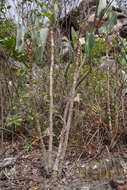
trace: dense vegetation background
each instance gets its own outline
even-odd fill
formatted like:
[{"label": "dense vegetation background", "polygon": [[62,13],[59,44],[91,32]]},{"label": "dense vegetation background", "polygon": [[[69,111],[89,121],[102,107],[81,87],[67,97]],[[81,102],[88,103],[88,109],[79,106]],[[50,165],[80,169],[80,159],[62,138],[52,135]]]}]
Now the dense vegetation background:
[{"label": "dense vegetation background", "polygon": [[[55,176],[57,170],[61,174],[63,162],[66,156],[67,148],[74,152],[73,156],[77,155],[86,158],[87,156],[94,157],[106,150],[118,152],[118,147],[127,144],[127,110],[126,98],[127,88],[126,82],[127,76],[126,72],[127,68],[127,33],[126,26],[120,25],[120,19],[127,20],[126,11],[112,10],[110,2],[106,5],[106,1],[97,2],[93,1],[83,2],[78,8],[67,13],[61,17],[62,4],[56,1],[52,2],[34,0],[36,1],[25,0],[23,1],[17,1],[18,19],[18,23],[11,19],[7,15],[12,6],[3,1],[1,2],[0,25],[0,115],[1,121],[0,125],[1,143],[1,153],[6,149],[6,142],[12,142],[17,141],[21,142],[25,149],[30,151],[38,147],[42,152],[42,156],[46,162],[44,166],[47,172],[52,169]],[[54,151],[56,152],[55,161],[54,160]],[[48,154],[48,163],[46,158]]]}]

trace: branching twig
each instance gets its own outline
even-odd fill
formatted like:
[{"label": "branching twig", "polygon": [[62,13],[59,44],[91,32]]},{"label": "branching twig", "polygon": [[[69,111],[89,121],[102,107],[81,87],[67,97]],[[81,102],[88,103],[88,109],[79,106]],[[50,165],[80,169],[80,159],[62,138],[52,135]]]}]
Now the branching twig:
[{"label": "branching twig", "polygon": [[17,136],[22,140],[24,141],[24,137],[20,135],[19,135],[16,133],[8,129],[1,127],[0,126],[0,130],[3,130],[4,132],[4,130]]},{"label": "branching twig", "polygon": [[91,65],[90,67],[87,73],[86,73],[81,77],[77,83],[76,88],[76,90],[79,86],[87,77],[91,72],[92,68],[91,70]]}]

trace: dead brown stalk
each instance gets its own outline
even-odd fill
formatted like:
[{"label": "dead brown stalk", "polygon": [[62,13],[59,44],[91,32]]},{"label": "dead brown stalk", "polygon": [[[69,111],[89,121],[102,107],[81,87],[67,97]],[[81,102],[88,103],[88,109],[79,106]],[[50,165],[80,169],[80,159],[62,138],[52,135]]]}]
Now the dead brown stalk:
[{"label": "dead brown stalk", "polygon": [[50,114],[49,118],[50,126],[49,141],[49,148],[48,163],[48,167],[51,168],[52,166],[52,154],[53,138],[53,75],[54,59],[54,34],[53,27],[51,27],[50,32],[51,48],[51,59],[50,74]]},{"label": "dead brown stalk", "polygon": [[[1,126],[4,130],[4,126],[3,118],[4,120],[3,115],[4,117],[3,113],[4,109],[3,111],[3,97],[2,86],[0,82],[0,101],[1,115]],[[3,129],[1,132],[1,149],[3,150],[4,136],[4,131]]]},{"label": "dead brown stalk", "polygon": [[115,94],[116,98],[114,99],[116,99],[115,106],[115,125],[113,130],[112,128],[112,136],[111,134],[112,138],[111,141],[110,148],[113,148],[115,145],[117,141],[118,130],[119,126],[118,128],[119,123],[118,125],[119,121],[118,122],[119,114],[119,105],[118,101],[119,103],[118,90],[118,83],[119,79],[118,74],[118,58],[119,50],[118,41],[118,37],[116,33],[116,46],[114,51],[115,59]]},{"label": "dead brown stalk", "polygon": [[[108,113],[107,111],[109,126],[111,131],[112,131],[112,127],[111,116],[110,101],[110,75],[109,62],[107,61],[107,109]],[[108,52],[109,54],[108,45],[108,36],[106,36],[107,47],[106,48],[106,59],[108,60],[109,59]]]},{"label": "dead brown stalk", "polygon": [[[26,43],[28,52],[29,66],[29,75],[30,91],[31,99],[32,105],[31,103],[32,107],[32,108],[36,124],[37,124],[37,130],[40,137],[41,142],[41,146],[43,153],[42,157],[43,156],[46,156],[46,150],[45,145],[43,141],[42,133],[41,132],[41,128],[39,120],[39,116],[37,110],[35,97],[33,83],[33,63],[34,63],[33,59],[33,55],[32,42],[28,39],[27,38]],[[47,165],[48,164],[45,164],[45,168]]]}]

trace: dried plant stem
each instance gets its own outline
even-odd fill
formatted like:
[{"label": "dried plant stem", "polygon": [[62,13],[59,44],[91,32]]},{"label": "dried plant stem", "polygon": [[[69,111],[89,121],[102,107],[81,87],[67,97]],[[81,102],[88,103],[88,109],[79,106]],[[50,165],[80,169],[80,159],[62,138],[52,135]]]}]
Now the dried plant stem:
[{"label": "dried plant stem", "polygon": [[34,64],[33,57],[32,42],[29,40],[26,41],[28,51],[29,65],[29,75],[30,91],[32,104],[32,108],[36,124],[37,124],[37,128],[40,138],[41,142],[41,146],[43,153],[46,153],[46,151],[42,136],[41,132],[41,128],[39,120],[39,116],[37,111],[35,97],[33,83],[33,62]]},{"label": "dried plant stem", "polygon": [[[59,167],[60,159],[63,146],[64,141],[64,137],[66,129],[66,121],[69,108],[70,104],[70,102],[68,101],[65,108],[64,113],[64,118],[63,119],[64,123],[63,128],[61,132],[59,146],[56,159],[53,167],[54,174],[56,174],[57,171],[58,173]],[[59,173],[61,172],[60,170]]]},{"label": "dried plant stem", "polygon": [[52,166],[52,154],[53,138],[53,75],[54,59],[54,35],[53,26],[50,30],[50,34],[51,46],[51,59],[50,74],[50,114],[49,118],[50,126],[49,141],[49,148],[48,163],[48,167],[51,168]]},{"label": "dried plant stem", "polygon": [[115,68],[116,66],[115,73],[115,82],[116,96],[116,106],[115,104],[116,108],[115,110],[116,112],[115,123],[116,131],[118,131],[118,119],[119,115],[118,106],[118,100],[119,102],[118,97],[119,99],[118,94],[118,79],[119,81],[118,72],[118,54],[119,52],[118,47],[119,49],[118,44],[118,38],[116,35],[116,40],[117,44],[116,45],[114,55],[115,53]]},{"label": "dried plant stem", "polygon": [[110,145],[110,148],[113,148],[115,145],[117,141],[118,128],[118,124],[119,110],[119,104],[118,89],[118,79],[119,81],[118,72],[118,52],[119,54],[118,45],[118,38],[116,35],[116,45],[114,53],[115,57],[115,97],[116,95],[115,100],[116,100],[115,103],[115,125],[112,129],[112,133],[111,137],[112,137]]},{"label": "dried plant stem", "polygon": [[122,114],[123,126],[125,129],[126,125],[125,120],[125,114],[124,116],[125,112],[124,114],[125,110],[125,105],[124,107],[125,103],[125,97],[127,93],[127,88],[126,88],[122,90],[122,95],[121,100],[122,98],[121,102],[122,100]]},{"label": "dried plant stem", "polygon": [[106,52],[107,66],[107,106],[108,114],[107,112],[109,125],[111,132],[112,130],[111,115],[110,102],[110,76],[109,63],[108,58],[109,60],[108,53],[108,36],[106,39],[107,45]]},{"label": "dried plant stem", "polygon": [[[1,128],[4,129],[4,125],[3,118],[4,120],[3,115],[3,99],[2,86],[0,82],[0,100],[1,114]],[[1,149],[3,150],[4,136],[4,130],[1,130]]]},{"label": "dried plant stem", "polygon": [[[54,169],[54,174],[59,171],[59,174],[61,174],[63,164],[63,160],[64,160],[67,148],[68,143],[69,133],[71,125],[73,111],[74,101],[74,97],[75,97],[77,81],[79,76],[80,71],[84,63],[83,61],[80,65],[79,63],[81,47],[80,41],[78,40],[77,50],[77,54],[75,64],[75,69],[73,78],[73,82],[72,87],[70,91],[69,96],[70,98],[66,104],[64,112],[64,126],[61,132],[60,138],[60,142],[59,144],[57,156],[54,164],[53,171]],[[80,18],[79,31],[79,35],[78,39],[80,39],[81,32],[82,28],[82,24],[83,18],[85,7],[85,0],[84,2],[82,12]]]},{"label": "dried plant stem", "polygon": [[[77,66],[75,70],[74,75],[73,85],[72,89],[70,93],[71,93],[70,98],[71,96],[70,101],[67,102],[66,105],[64,112],[64,116],[63,121],[64,119],[64,124],[63,128],[61,132],[59,146],[56,160],[55,161],[54,168],[53,166],[54,173],[59,170],[59,173],[61,173],[63,162],[65,155],[67,147],[69,134],[70,129],[71,125],[73,110],[74,100],[76,89],[77,80],[81,69],[84,63],[84,58],[80,66],[78,68],[78,62],[76,64]],[[76,60],[78,61],[78,59]],[[80,49],[80,46],[79,47]]]}]

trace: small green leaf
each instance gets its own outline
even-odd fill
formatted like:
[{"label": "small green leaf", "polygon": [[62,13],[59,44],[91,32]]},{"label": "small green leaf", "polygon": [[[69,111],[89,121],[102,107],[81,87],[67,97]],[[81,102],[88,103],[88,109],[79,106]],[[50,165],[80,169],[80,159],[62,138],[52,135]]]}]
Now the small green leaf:
[{"label": "small green leaf", "polygon": [[94,46],[94,34],[92,31],[91,33],[87,33],[86,38],[86,54],[89,56],[92,51],[92,50]]},{"label": "small green leaf", "polygon": [[28,114],[27,119],[33,121],[34,120],[33,116],[29,115]]},{"label": "small green leaf", "polygon": [[26,32],[26,27],[22,24],[18,24],[17,26],[17,30],[16,43],[16,51],[21,52],[24,48],[24,44],[25,46],[24,41],[24,36]]},{"label": "small green leaf", "polygon": [[53,3],[55,4],[51,6],[49,12],[47,12],[43,15],[47,17],[52,25],[55,25],[59,12],[59,8],[57,3]]},{"label": "small green leaf", "polygon": [[121,58],[120,63],[122,66],[126,66],[127,64],[127,54],[126,56]]},{"label": "small green leaf", "polygon": [[41,28],[41,29],[37,31],[38,30],[33,30],[32,33],[32,38],[34,42],[36,47],[35,48],[34,57],[36,62],[39,63],[41,60],[43,56],[43,54],[45,47],[49,31],[49,29],[45,27],[46,28]]},{"label": "small green leaf", "polygon": [[107,22],[106,27],[107,32],[110,32],[112,29],[117,23],[117,16],[115,12],[113,11],[111,11],[110,16]]},{"label": "small green leaf", "polygon": [[36,47],[35,50],[34,54],[34,58],[36,62],[36,63],[40,63],[43,56],[43,54],[44,48],[43,50],[42,46],[38,47]]},{"label": "small green leaf", "polygon": [[8,117],[8,121],[7,126],[16,125],[16,126],[20,126],[22,121],[22,120],[21,116],[14,115],[16,116],[13,116],[9,118]]},{"label": "small green leaf", "polygon": [[74,47],[75,50],[77,48],[78,36],[76,32],[72,26],[71,33],[72,31],[72,39]]},{"label": "small green leaf", "polygon": [[46,13],[45,16],[49,19],[52,24],[54,24],[55,23],[55,19],[54,15],[50,13]]},{"label": "small green leaf", "polygon": [[24,95],[23,93],[23,98],[27,98],[31,97],[29,93],[25,93]]},{"label": "small green leaf", "polygon": [[9,5],[8,4],[7,9],[10,9],[12,7]]},{"label": "small green leaf", "polygon": [[11,65],[10,70],[11,72],[16,73],[18,70],[16,67],[12,66]]},{"label": "small green leaf", "polygon": [[54,114],[55,113],[57,113],[59,112],[55,109],[53,109]]}]

